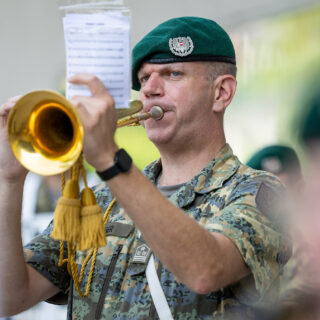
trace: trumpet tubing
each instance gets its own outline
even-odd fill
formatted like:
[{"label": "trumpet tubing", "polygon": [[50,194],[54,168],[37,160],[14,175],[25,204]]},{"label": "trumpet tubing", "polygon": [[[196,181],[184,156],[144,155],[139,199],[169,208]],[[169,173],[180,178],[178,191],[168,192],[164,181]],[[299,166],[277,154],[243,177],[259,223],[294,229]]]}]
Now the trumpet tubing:
[{"label": "trumpet tubing", "polygon": [[[11,147],[16,157],[20,162],[24,166],[31,171],[41,175],[52,175],[64,172],[70,168],[77,160],[82,152],[84,132],[81,122],[76,110],[67,99],[58,93],[50,90],[37,90],[29,93],[19,99],[11,111],[8,120],[8,136]],[[118,120],[117,125],[118,128],[130,125],[138,125],[140,121],[145,120],[151,117],[157,120],[161,119],[163,115],[163,110],[157,106],[152,107],[149,112],[132,115],[142,110],[142,103],[138,100],[130,102],[130,108],[126,109],[117,109]]]},{"label": "trumpet tubing", "polygon": [[150,110],[149,112],[137,114],[138,115],[134,115],[122,120],[118,120],[117,125],[118,128],[125,127],[123,126],[139,125],[140,123],[140,121],[146,120],[150,118],[152,118],[156,120],[160,120],[163,116],[164,113],[160,106],[153,106]]}]

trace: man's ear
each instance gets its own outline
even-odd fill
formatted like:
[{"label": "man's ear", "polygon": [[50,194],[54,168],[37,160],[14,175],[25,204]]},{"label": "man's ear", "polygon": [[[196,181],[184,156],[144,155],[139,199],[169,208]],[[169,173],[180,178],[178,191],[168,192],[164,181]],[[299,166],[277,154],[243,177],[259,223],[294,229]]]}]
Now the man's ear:
[{"label": "man's ear", "polygon": [[216,112],[223,112],[231,102],[235,93],[237,85],[237,81],[236,80],[232,75],[228,74],[224,75],[218,76],[214,83],[215,88],[214,89],[214,96],[215,100],[213,106],[213,111]]}]

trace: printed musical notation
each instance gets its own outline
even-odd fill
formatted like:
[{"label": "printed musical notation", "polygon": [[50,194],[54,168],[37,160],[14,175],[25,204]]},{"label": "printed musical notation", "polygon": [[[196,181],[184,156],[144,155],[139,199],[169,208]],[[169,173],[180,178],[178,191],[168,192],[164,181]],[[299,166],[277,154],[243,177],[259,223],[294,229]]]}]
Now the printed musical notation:
[{"label": "printed musical notation", "polygon": [[[63,20],[66,54],[67,78],[78,73],[90,73],[96,75],[103,83],[113,97],[117,108],[127,108],[130,95],[130,28],[129,17],[125,15],[120,11],[111,11],[88,14],[67,14]],[[74,95],[81,95],[90,96],[91,94],[89,90],[86,86],[74,85],[67,82],[66,87],[66,95],[68,99]]]}]

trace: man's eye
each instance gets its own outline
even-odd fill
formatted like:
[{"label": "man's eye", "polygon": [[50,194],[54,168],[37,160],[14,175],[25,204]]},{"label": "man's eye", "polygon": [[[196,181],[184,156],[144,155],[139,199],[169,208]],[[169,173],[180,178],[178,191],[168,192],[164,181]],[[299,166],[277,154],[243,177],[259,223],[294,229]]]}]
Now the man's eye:
[{"label": "man's eye", "polygon": [[149,78],[149,76],[144,76],[140,78],[140,83],[145,83]]},{"label": "man's eye", "polygon": [[170,72],[170,74],[172,77],[176,77],[181,76],[181,72],[177,71],[174,71]]}]

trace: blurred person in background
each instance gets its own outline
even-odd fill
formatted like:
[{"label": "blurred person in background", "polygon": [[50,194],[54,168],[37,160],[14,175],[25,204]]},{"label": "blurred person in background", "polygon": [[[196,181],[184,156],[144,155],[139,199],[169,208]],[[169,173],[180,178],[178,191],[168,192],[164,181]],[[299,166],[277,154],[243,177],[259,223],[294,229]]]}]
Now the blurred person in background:
[{"label": "blurred person in background", "polygon": [[297,213],[294,222],[296,226],[301,232],[302,238],[304,242],[304,250],[309,258],[300,271],[300,275],[303,279],[303,283],[309,290],[309,294],[302,297],[301,301],[304,306],[303,310],[307,310],[305,316],[301,311],[301,319],[307,319],[306,315],[311,319],[320,319],[320,89],[317,95],[312,99],[310,104],[304,112],[299,130],[300,139],[306,155],[306,171],[305,175],[306,185],[302,200],[299,205]]},{"label": "blurred person in background", "polygon": [[[300,243],[302,252],[300,268],[296,271],[295,276],[292,282],[292,287],[303,289],[296,292],[293,297],[294,302],[286,310],[280,319],[316,320],[320,319],[320,222],[320,93],[318,93],[304,111],[301,117],[302,120],[298,129],[301,143],[306,156],[305,171],[305,179],[306,183],[302,197],[298,198],[297,205],[292,223],[299,232],[299,236],[298,243]],[[290,290],[288,296],[290,298]]]},{"label": "blurred person in background", "polygon": [[320,206],[320,93],[312,101],[311,105],[305,110],[302,116],[302,120],[298,128],[300,140],[306,157],[304,179],[305,182],[300,194],[296,197],[288,217],[289,224],[292,229],[293,241],[295,250],[293,256],[285,267],[284,271],[282,286],[280,304],[271,311],[269,310],[260,313],[257,320],[316,320],[320,319]]},{"label": "blurred person in background", "polygon": [[282,314],[282,311],[293,304],[299,304],[301,297],[308,293],[308,287],[305,286],[300,276],[300,270],[304,268],[304,264],[308,261],[301,238],[293,220],[297,202],[304,190],[304,181],[300,161],[296,152],[291,146],[274,144],[266,146],[260,149],[250,157],[246,164],[254,169],[267,171],[276,175],[286,187],[289,192],[281,200],[281,204],[284,208],[283,212],[284,216],[282,218],[286,226],[292,237],[293,245],[292,257],[285,266],[281,276],[280,289],[280,307],[272,310],[263,311],[258,313],[260,317],[271,319],[278,316],[278,313]]}]

